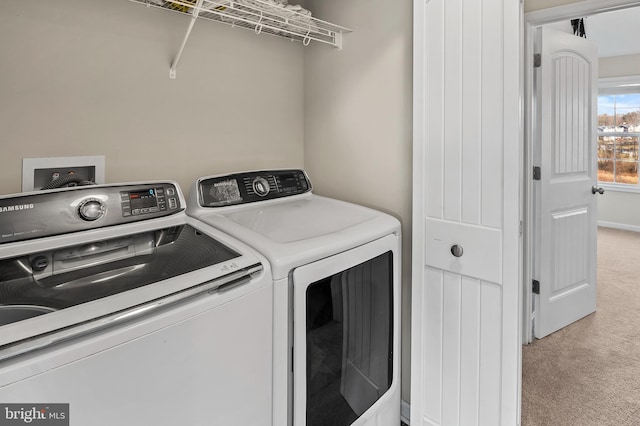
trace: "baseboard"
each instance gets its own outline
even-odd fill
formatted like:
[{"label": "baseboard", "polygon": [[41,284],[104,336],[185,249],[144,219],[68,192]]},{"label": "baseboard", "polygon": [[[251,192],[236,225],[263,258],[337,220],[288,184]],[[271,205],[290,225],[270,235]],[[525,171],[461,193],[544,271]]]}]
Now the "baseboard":
[{"label": "baseboard", "polygon": [[407,425],[411,424],[410,423],[409,418],[410,420],[410,404],[402,399],[401,404],[401,420]]},{"label": "baseboard", "polygon": [[625,230],[636,232],[640,232],[640,226],[625,224],[612,222],[602,221],[599,220],[597,224],[600,227],[612,228],[616,229]]}]

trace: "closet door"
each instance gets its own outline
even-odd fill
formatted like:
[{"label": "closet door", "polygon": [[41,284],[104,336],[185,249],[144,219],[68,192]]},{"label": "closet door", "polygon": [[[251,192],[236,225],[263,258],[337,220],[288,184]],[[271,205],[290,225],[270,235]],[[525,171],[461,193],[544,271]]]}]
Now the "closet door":
[{"label": "closet door", "polygon": [[411,425],[489,425],[517,425],[519,416],[520,342],[519,338],[520,282],[520,158],[520,3],[516,0],[414,0],[414,185],[412,311],[412,356]]}]

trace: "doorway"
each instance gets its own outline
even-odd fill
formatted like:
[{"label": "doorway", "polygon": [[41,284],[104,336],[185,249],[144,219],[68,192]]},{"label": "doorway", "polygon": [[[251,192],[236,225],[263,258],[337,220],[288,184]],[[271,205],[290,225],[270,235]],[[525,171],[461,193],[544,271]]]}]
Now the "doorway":
[{"label": "doorway", "polygon": [[[585,1],[580,4],[567,5],[526,14],[524,27],[525,47],[524,67],[525,73],[525,109],[531,105],[533,94],[533,56],[534,36],[536,28],[545,25],[564,21],[568,24],[570,20],[576,17],[588,17],[616,10],[623,10],[640,6],[640,1]],[[523,314],[522,329],[523,344],[530,344],[533,339],[532,314],[535,314],[533,309],[534,297],[531,286],[533,265],[532,261],[534,234],[531,224],[533,216],[533,207],[532,200],[533,186],[532,177],[525,173],[525,197],[524,258],[523,267],[525,287],[523,293],[523,301],[524,305]],[[533,118],[531,109],[525,110],[525,170],[531,170],[534,166],[532,151]],[[591,387],[597,384],[585,378],[585,386]],[[569,358],[573,357],[571,353],[564,353]],[[576,400],[580,404],[579,394]],[[587,28],[587,38],[590,36]],[[523,389],[526,383],[523,379]],[[563,331],[558,332],[561,336]]]},{"label": "doorway", "polygon": [[[536,111],[532,106],[535,95],[534,82],[534,47],[538,28],[551,26],[558,28],[565,24],[569,33],[571,19],[578,17],[586,18],[607,12],[620,11],[634,7],[640,6],[640,2],[634,1],[613,0],[611,1],[586,1],[525,14],[525,26],[524,30],[525,44],[525,137],[525,170],[533,170],[535,160],[539,161],[539,155],[534,152],[535,117]],[[529,344],[533,339],[534,333],[533,324],[537,314],[537,304],[540,299],[533,294],[535,290],[532,286],[534,275],[534,266],[535,244],[540,244],[534,225],[535,221],[534,208],[535,185],[531,174],[525,172],[525,202],[524,253],[523,271],[525,287],[523,293],[523,327],[522,332],[523,344]],[[542,249],[549,249],[544,243]],[[589,35],[587,29],[587,40]]]}]

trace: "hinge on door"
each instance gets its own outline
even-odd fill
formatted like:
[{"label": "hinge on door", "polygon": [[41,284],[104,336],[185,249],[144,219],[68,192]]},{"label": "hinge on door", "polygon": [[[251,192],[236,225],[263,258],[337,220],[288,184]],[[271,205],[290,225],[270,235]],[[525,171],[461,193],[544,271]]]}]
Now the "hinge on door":
[{"label": "hinge on door", "polygon": [[535,54],[534,55],[534,59],[533,64],[534,68],[542,67],[541,66],[541,54],[539,53]]},{"label": "hinge on door", "polygon": [[535,294],[540,294],[540,282],[537,280],[532,280],[532,293]]},{"label": "hinge on door", "polygon": [[538,166],[534,166],[533,169],[533,180],[541,180],[541,168]]}]

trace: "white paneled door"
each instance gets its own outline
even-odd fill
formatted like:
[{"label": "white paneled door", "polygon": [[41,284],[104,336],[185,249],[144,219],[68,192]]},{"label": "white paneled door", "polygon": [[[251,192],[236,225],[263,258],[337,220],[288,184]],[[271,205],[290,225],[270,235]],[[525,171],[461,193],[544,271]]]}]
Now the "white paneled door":
[{"label": "white paneled door", "polygon": [[534,251],[534,275],[540,285],[534,325],[534,337],[542,338],[595,311],[596,307],[596,240],[597,224],[596,187],[597,181],[596,140],[597,49],[595,44],[583,38],[541,27],[537,34],[537,48],[541,55],[540,65],[536,70],[536,99],[538,123],[537,155],[540,160],[540,180],[536,182],[534,201],[537,239]]},{"label": "white paneled door", "polygon": [[521,154],[520,145],[520,2],[516,0],[414,0],[414,188],[412,310],[411,426],[473,426],[513,426],[519,423],[519,391],[520,357],[519,315],[521,298],[519,221],[520,217]]}]

